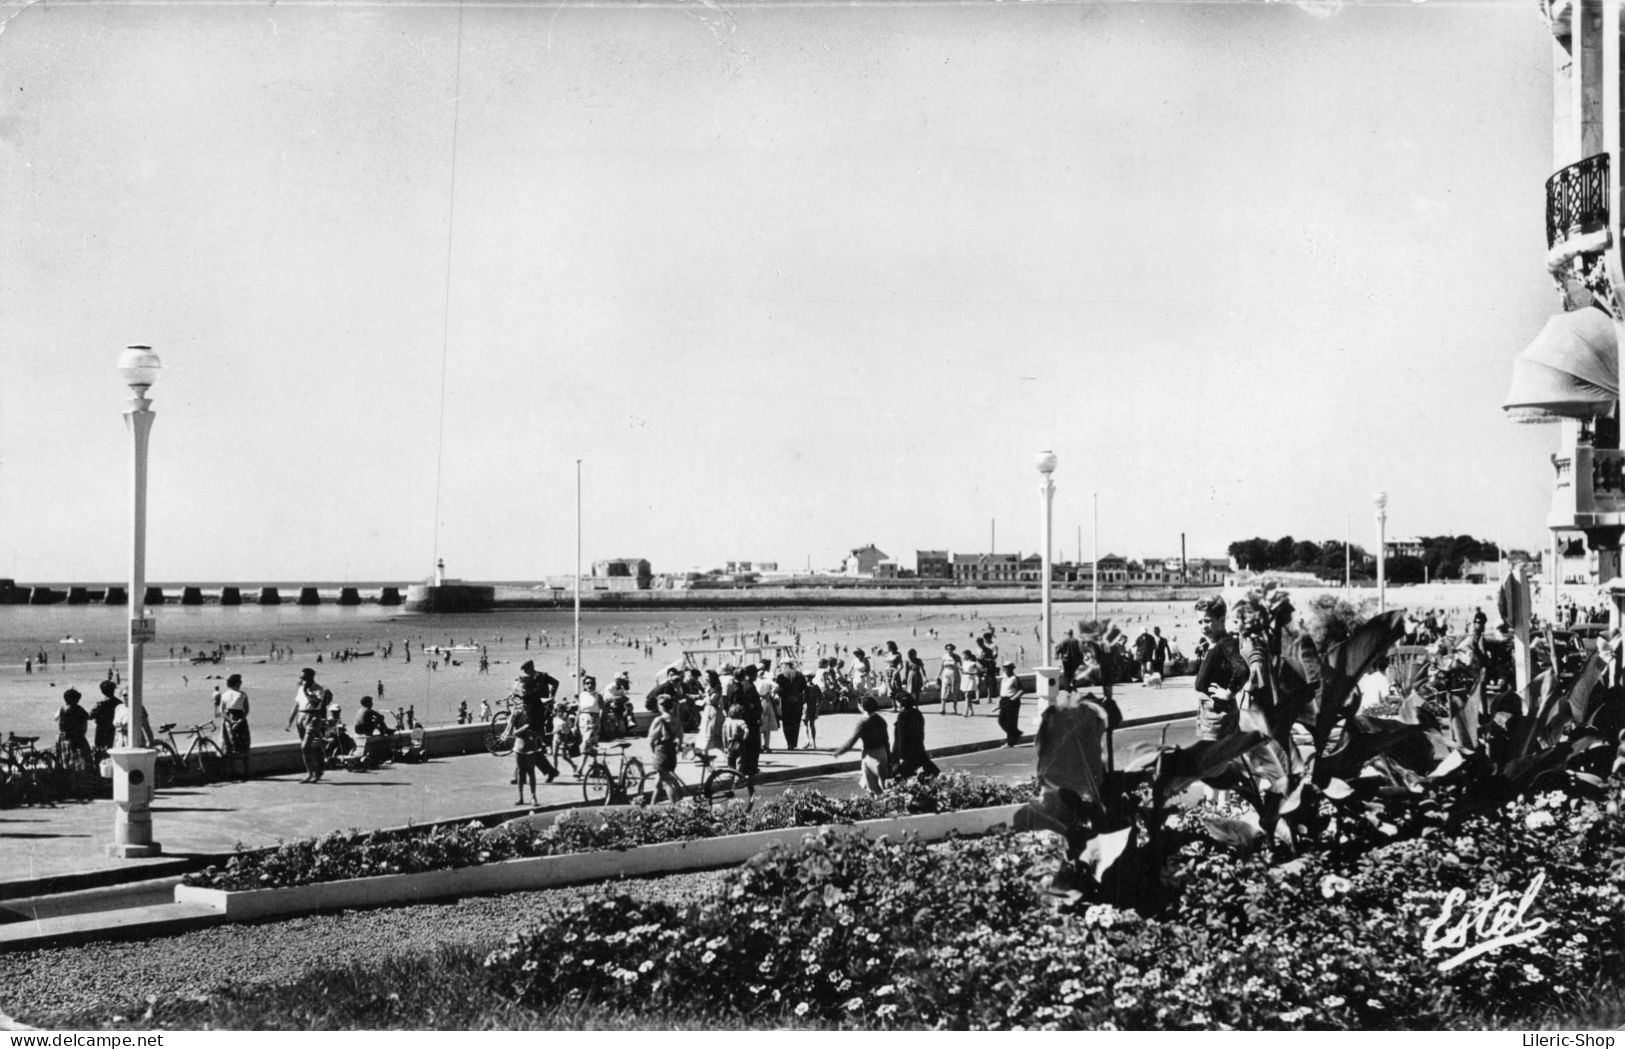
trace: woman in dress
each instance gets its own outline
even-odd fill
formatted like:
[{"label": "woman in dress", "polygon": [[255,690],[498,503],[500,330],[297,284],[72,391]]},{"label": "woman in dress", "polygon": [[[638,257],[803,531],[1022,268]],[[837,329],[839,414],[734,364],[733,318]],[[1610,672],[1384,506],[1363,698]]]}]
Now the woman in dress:
[{"label": "woman in dress", "polygon": [[700,731],[701,753],[725,750],[723,726],[725,718],[722,683],[717,671],[707,669],[705,673],[702,714]]}]

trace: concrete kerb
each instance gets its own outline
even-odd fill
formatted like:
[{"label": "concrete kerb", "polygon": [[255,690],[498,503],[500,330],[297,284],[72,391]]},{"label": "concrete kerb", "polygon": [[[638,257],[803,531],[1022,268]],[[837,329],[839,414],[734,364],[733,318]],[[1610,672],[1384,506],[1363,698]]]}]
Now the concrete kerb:
[{"label": "concrete kerb", "polygon": [[[408,874],[386,875],[267,890],[226,891],[176,886],[173,904],[87,914],[0,926],[0,951],[24,950],[52,944],[162,935],[220,924],[394,904],[406,904],[506,892],[539,890],[570,884],[737,866],[774,843],[795,843],[820,828],[807,826],[688,841],[667,842],[624,849],[510,860],[492,864]],[[875,839],[897,833],[912,833],[930,842],[955,834],[981,835],[1009,822],[1021,805],[1005,806],[891,818],[835,826],[842,830]]]}]

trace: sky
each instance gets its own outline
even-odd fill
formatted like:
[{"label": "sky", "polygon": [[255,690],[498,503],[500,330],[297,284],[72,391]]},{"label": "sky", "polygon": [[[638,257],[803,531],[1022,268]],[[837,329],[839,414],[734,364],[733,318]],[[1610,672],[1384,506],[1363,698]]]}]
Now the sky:
[{"label": "sky", "polygon": [[1198,555],[1255,535],[1376,544],[1372,493],[1389,492],[1388,535],[1469,534],[1540,550],[1558,432],[1508,423],[1501,410],[1513,359],[1560,306],[1544,267],[1544,180],[1553,173],[1551,39],[1533,0],[1390,2],[544,3],[11,3],[0,15],[0,573],[25,581],[115,581],[129,574],[132,458],[116,358],[126,344],[151,344],[165,365],[153,396],[147,577],[156,580],[422,579],[439,556],[462,579],[532,579],[575,571],[579,465],[582,558],[646,557],[658,573],[750,560],[826,569],[869,542],[911,568],[915,549],[1033,553],[1042,545],[1037,452],[1054,450],[1056,557]]}]

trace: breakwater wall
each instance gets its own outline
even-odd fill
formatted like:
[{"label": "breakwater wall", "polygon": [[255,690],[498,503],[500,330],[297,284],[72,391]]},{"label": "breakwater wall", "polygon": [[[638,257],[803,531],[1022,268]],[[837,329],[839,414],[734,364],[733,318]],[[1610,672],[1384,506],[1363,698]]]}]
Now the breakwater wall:
[{"label": "breakwater wall", "polygon": [[[779,607],[939,606],[1037,603],[1042,599],[1038,587],[1005,587],[759,586],[733,589],[666,589],[583,591],[581,601],[585,609],[644,610]],[[416,586],[410,588],[405,607],[409,611],[432,613],[439,611],[498,611],[510,609],[564,609],[574,606],[573,592],[560,588],[484,587],[450,585],[446,587]],[[1218,591],[1219,587],[1133,587],[1102,588],[1099,595],[1102,602],[1145,601],[1190,601]],[[1057,604],[1090,602],[1093,592],[1086,589],[1054,588],[1051,600]]]},{"label": "breakwater wall", "polygon": [[[226,606],[295,604],[308,606],[332,604],[347,606],[366,604],[397,606],[405,603],[406,585],[385,585],[373,587],[281,585],[275,586],[162,584],[147,586],[143,595],[145,605],[222,605]],[[0,605],[95,605],[124,606],[131,604],[127,587],[113,584],[18,584],[11,580],[0,579]]]}]

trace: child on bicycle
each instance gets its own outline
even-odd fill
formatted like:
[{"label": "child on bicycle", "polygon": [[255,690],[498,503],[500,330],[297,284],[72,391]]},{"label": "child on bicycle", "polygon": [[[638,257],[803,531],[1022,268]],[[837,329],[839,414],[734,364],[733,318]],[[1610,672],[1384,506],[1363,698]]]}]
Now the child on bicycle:
[{"label": "child on bicycle", "polygon": [[678,753],[683,741],[683,731],[676,715],[677,703],[673,697],[664,694],[657,702],[658,714],[651,725],[648,738],[657,780],[650,798],[650,804],[658,802],[665,793],[674,804],[682,796],[682,784],[675,771],[677,765]]}]

